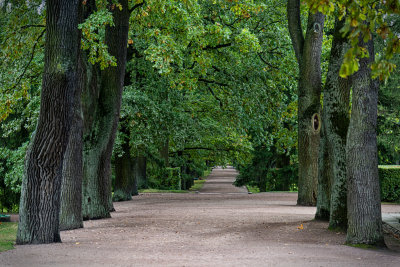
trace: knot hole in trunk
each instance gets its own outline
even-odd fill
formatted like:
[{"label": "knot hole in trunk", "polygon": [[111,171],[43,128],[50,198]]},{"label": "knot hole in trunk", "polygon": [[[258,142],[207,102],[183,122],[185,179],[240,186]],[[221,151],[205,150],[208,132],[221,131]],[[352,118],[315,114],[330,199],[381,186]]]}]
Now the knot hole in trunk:
[{"label": "knot hole in trunk", "polygon": [[312,116],[311,121],[311,123],[313,131],[316,133],[320,131],[321,125],[320,117],[318,113],[316,113]]}]

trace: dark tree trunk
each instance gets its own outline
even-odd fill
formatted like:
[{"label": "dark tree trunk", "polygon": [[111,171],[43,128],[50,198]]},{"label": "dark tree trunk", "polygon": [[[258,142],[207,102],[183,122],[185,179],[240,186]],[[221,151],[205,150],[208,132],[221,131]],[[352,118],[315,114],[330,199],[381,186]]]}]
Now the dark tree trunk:
[{"label": "dark tree trunk", "polygon": [[[112,9],[115,26],[106,28],[106,43],[109,49],[109,53],[116,58],[117,66],[115,67],[110,66],[101,72],[100,85],[97,107],[89,130],[85,136],[84,159],[83,200],[83,219],[91,219],[108,218],[112,209],[111,188],[111,158],[119,117],[126,62],[128,32],[129,30],[129,19],[128,0],[120,0],[119,2],[122,6],[122,10],[116,8]],[[112,1],[109,1],[111,7]]]},{"label": "dark tree trunk", "polygon": [[322,44],[324,21],[324,15],[320,13],[309,14],[306,35],[304,39],[301,26],[300,13],[300,0],[288,0],[287,10],[289,31],[299,67],[298,102],[298,146],[299,170],[298,193],[298,205],[315,205],[317,196],[318,170],[318,160],[321,122],[320,117],[321,73],[320,59],[322,48]]},{"label": "dark tree trunk", "polygon": [[59,228],[60,199],[63,161],[69,138],[73,114],[74,98],[77,85],[78,31],[78,0],[47,0],[46,5],[46,30],[45,63],[44,67],[39,120],[35,133],[26,157],[25,174],[21,191],[20,213],[17,237],[17,244],[61,242]]},{"label": "dark tree trunk", "polygon": [[324,92],[324,105],[322,115],[323,130],[321,137],[320,163],[322,164],[319,169],[319,186],[316,217],[322,217],[329,219],[330,223],[330,228],[338,228],[346,229],[347,225],[347,219],[346,194],[347,190],[346,183],[347,179],[346,172],[346,159],[345,155],[346,139],[349,122],[349,104],[351,84],[350,78],[344,79],[339,76],[339,72],[342,64],[344,55],[347,49],[347,38],[342,35],[341,30],[344,23],[344,19],[341,21],[336,21],[327,77]]},{"label": "dark tree trunk", "polygon": [[135,177],[136,183],[138,188],[148,188],[147,175],[146,169],[147,167],[147,158],[144,156],[139,156],[135,158]]},{"label": "dark tree trunk", "polygon": [[124,154],[120,157],[116,157],[115,162],[115,183],[114,190],[113,201],[126,201],[132,199],[132,195],[135,189],[135,162],[134,158],[132,158],[130,154],[129,143],[125,142],[123,145],[123,150]]},{"label": "dark tree trunk", "polygon": [[384,245],[382,226],[380,195],[380,189],[378,173],[377,141],[376,136],[378,91],[379,85],[377,81],[371,78],[371,70],[369,64],[374,61],[374,52],[373,41],[371,40],[366,44],[360,42],[362,47],[366,47],[369,53],[370,58],[363,58],[359,60],[360,67],[358,72],[354,74],[353,80],[352,109],[347,138],[346,151],[347,160],[348,194],[347,198],[348,212],[347,211],[348,220],[347,243],[356,244]]},{"label": "dark tree trunk", "polygon": [[169,139],[168,136],[162,145],[160,152],[160,156],[163,160],[164,161],[164,165],[165,167],[169,167]]},{"label": "dark tree trunk", "polygon": [[[83,122],[82,105],[81,101],[83,88],[86,86],[87,74],[87,59],[84,51],[80,50],[78,52],[78,85],[75,96],[76,102],[75,100],[73,115],[71,130],[71,134],[64,158],[63,169],[63,178],[61,190],[60,224],[60,230],[69,230],[83,227],[82,210],[82,187],[83,165]],[[95,4],[93,0],[88,2],[84,6],[80,1],[79,8],[79,20],[81,24],[94,10]]]}]

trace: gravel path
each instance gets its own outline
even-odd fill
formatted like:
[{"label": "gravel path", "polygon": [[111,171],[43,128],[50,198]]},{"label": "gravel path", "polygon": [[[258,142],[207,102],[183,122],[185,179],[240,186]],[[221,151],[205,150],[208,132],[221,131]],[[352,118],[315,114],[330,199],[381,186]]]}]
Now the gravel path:
[{"label": "gravel path", "polygon": [[[112,213],[112,219],[86,221],[83,229],[62,232],[63,243],[55,244],[18,246],[14,249],[0,254],[0,266],[227,266],[400,266],[400,253],[392,250],[368,250],[344,246],[345,234],[326,230],[327,224],[323,222],[313,221],[315,207],[296,207],[297,194],[293,193],[277,193],[247,194],[245,189],[232,187],[231,183],[236,174],[234,170],[215,169],[201,191],[196,194],[142,194],[131,201],[115,203],[116,212]],[[400,212],[400,206],[390,205],[390,212]],[[397,244],[391,241],[395,249]]]}]

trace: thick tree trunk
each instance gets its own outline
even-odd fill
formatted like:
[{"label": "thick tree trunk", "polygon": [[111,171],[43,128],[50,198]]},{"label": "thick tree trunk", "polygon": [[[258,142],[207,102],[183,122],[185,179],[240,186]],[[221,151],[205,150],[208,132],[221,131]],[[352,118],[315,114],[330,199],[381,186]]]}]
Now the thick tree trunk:
[{"label": "thick tree trunk", "polygon": [[[74,110],[71,129],[71,134],[64,158],[63,171],[63,178],[61,190],[60,224],[60,230],[69,230],[83,227],[82,210],[82,187],[83,165],[83,122],[82,105],[81,101],[83,88],[87,86],[86,81],[88,77],[87,72],[87,59],[84,51],[80,50],[78,52],[78,85],[75,96]],[[79,8],[79,21],[82,22],[92,13],[95,7],[95,3],[93,0],[88,2],[84,6],[80,1]]]},{"label": "thick tree trunk", "polygon": [[118,65],[115,67],[110,66],[101,72],[100,85],[97,107],[89,131],[85,136],[84,160],[83,201],[83,215],[84,219],[94,219],[110,217],[110,211],[113,209],[111,195],[111,161],[112,151],[115,139],[119,116],[125,71],[128,33],[129,29],[129,13],[127,0],[120,0],[119,2],[122,6],[122,10],[116,8],[112,9],[115,26],[106,28],[106,43],[109,49],[109,53],[115,57]]},{"label": "thick tree trunk", "polygon": [[342,36],[341,30],[343,26],[344,20],[336,22],[326,82],[324,90],[324,105],[322,114],[323,132],[321,136],[321,140],[320,163],[324,164],[319,169],[319,187],[316,218],[318,216],[318,212],[325,217],[327,211],[330,224],[330,228],[338,228],[346,229],[347,225],[347,219],[346,194],[347,190],[346,183],[346,158],[345,156],[346,138],[349,121],[349,104],[351,83],[350,78],[344,79],[339,76],[339,72],[342,64],[344,55],[347,49],[347,38]]},{"label": "thick tree trunk", "polygon": [[377,143],[376,136],[378,91],[379,86],[378,81],[371,79],[371,72],[369,64],[374,61],[374,53],[373,42],[372,40],[365,44],[361,42],[361,46],[368,48],[369,58],[363,58],[359,60],[360,67],[359,71],[354,74],[353,80],[352,109],[350,123],[347,136],[346,153],[347,158],[348,194],[347,198],[348,212],[347,211],[348,220],[347,243],[356,244],[384,245],[382,226],[380,195],[380,189],[378,173]]},{"label": "thick tree trunk", "polygon": [[288,0],[288,4],[287,8],[289,29],[292,42],[298,62],[299,66],[298,103],[298,147],[299,169],[298,194],[298,205],[315,205],[317,196],[318,170],[318,160],[321,122],[320,117],[321,75],[320,59],[322,48],[322,44],[324,21],[324,15],[320,13],[309,14],[306,35],[304,39],[300,19],[300,0]]},{"label": "thick tree trunk", "polygon": [[17,244],[61,242],[59,231],[60,198],[63,160],[70,134],[75,92],[77,86],[78,30],[78,0],[47,0],[46,5],[46,35],[45,58],[39,120],[35,133],[26,157],[25,174],[21,190],[20,213],[17,237]]}]

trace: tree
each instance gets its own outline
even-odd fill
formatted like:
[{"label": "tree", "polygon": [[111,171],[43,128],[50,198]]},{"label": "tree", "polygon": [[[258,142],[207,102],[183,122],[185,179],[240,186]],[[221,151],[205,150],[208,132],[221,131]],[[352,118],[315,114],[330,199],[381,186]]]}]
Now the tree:
[{"label": "tree", "polygon": [[[85,121],[88,130],[84,135],[85,142],[84,149],[84,167],[83,190],[83,219],[89,219],[108,218],[112,209],[111,190],[111,157],[118,124],[124,80],[127,50],[130,12],[127,0],[121,0],[116,6],[112,1],[108,1],[108,7],[112,13],[114,26],[106,26],[105,33],[105,43],[108,48],[109,55],[115,58],[116,66],[109,65],[100,72],[99,82],[98,95],[94,95],[96,101],[92,117],[90,120],[85,117]],[[90,104],[91,99],[85,99],[88,101],[84,105]]]},{"label": "tree", "polygon": [[315,205],[317,196],[318,168],[318,158],[321,122],[320,119],[320,99],[322,83],[321,78],[321,67],[320,60],[322,48],[322,42],[324,22],[324,15],[318,12],[314,13],[310,12],[308,16],[307,28],[305,38],[303,34],[300,15],[300,0],[288,0],[287,9],[288,25],[291,39],[298,63],[299,71],[298,96],[298,158],[299,162],[298,205]]},{"label": "tree", "polygon": [[77,82],[78,25],[78,1],[48,0],[46,4],[46,36],[45,59],[39,120],[34,136],[27,153],[25,175],[22,183],[20,209],[20,216],[17,237],[17,244],[42,243],[60,242],[59,227],[60,195],[62,175],[63,158],[67,146],[70,133],[73,103]]},{"label": "tree", "polygon": [[380,189],[378,173],[378,161],[376,132],[377,122],[377,110],[379,82],[371,77],[371,71],[370,66],[374,59],[375,54],[373,40],[370,40],[365,43],[360,36],[360,47],[364,47],[368,50],[369,57],[361,58],[359,62],[360,68],[354,75],[352,83],[353,88],[351,117],[348,131],[346,149],[347,164],[348,188],[347,202],[348,210],[347,214],[348,218],[347,243],[354,244],[384,245],[382,226],[380,195]]},{"label": "tree", "polygon": [[[60,230],[69,230],[83,227],[82,208],[82,190],[83,168],[83,144],[84,146],[83,135],[84,125],[82,107],[82,92],[87,85],[86,81],[88,77],[87,71],[88,65],[86,52],[80,49],[78,55],[78,84],[75,96],[75,102],[74,102],[71,133],[64,158],[63,169],[63,177],[61,191],[60,225]],[[78,17],[81,24],[90,14],[94,12],[95,6],[95,1],[89,1],[84,5],[80,4]],[[82,38],[80,33],[79,39]]]},{"label": "tree", "polygon": [[344,24],[344,19],[340,20],[336,18],[333,34],[333,38],[326,81],[324,89],[321,138],[320,150],[319,173],[317,208],[316,218],[321,219],[328,219],[330,223],[328,227],[333,228],[339,227],[345,229],[347,226],[347,210],[346,206],[347,192],[346,160],[345,153],[347,130],[349,122],[349,105],[351,86],[351,78],[341,78],[339,74],[345,53],[349,47],[347,37],[342,35],[341,30]]}]

